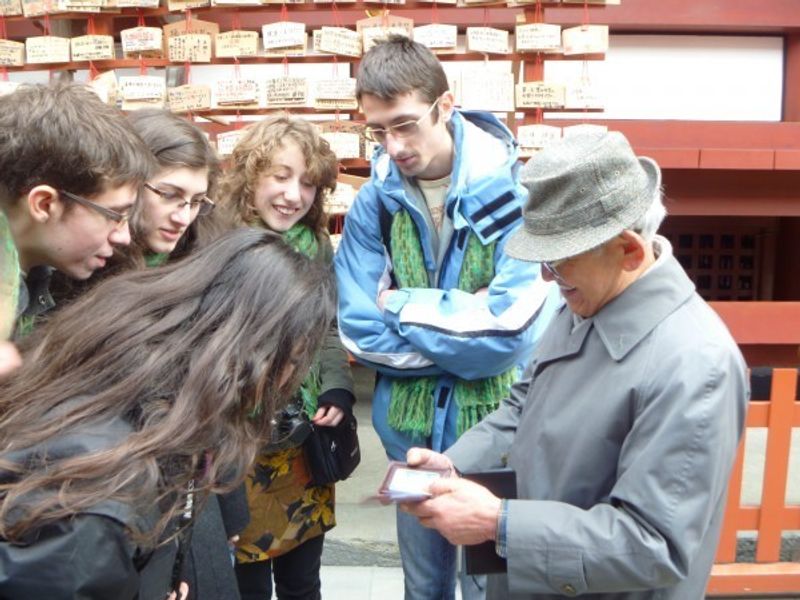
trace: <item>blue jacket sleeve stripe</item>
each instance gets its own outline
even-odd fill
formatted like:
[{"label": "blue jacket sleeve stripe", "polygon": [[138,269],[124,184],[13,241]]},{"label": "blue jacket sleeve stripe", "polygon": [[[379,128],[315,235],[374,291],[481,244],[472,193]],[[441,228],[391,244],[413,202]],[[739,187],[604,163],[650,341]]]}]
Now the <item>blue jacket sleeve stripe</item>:
[{"label": "blue jacket sleeve stripe", "polygon": [[[489,336],[494,337],[516,336],[528,329],[537,315],[551,288],[549,284],[539,277],[525,294],[521,294],[512,305],[496,316],[490,309],[489,304],[482,303],[448,314],[443,311],[441,306],[433,302],[407,302],[400,314],[400,326],[417,326],[454,336],[467,337]],[[458,290],[450,290],[448,294],[472,296]]]}]

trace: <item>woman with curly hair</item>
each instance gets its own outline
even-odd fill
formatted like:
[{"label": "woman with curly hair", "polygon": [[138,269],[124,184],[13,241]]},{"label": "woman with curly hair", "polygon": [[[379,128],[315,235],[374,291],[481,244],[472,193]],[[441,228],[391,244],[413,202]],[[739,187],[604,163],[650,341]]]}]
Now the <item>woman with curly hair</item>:
[{"label": "woman with curly hair", "polygon": [[276,234],[248,228],[231,233],[185,259],[163,267],[124,273],[97,286],[28,337],[23,366],[0,385],[0,578],[0,598],[152,600],[165,598],[179,581],[180,557],[185,553],[192,520],[210,494],[227,491],[244,479],[264,441],[270,439],[273,415],[294,395],[334,314],[334,290],[328,271],[287,247]]},{"label": "woman with curly hair", "polygon": [[[317,485],[312,481],[302,444],[302,435],[286,433],[286,439],[276,439],[259,453],[255,466],[246,479],[250,522],[241,534],[236,553],[236,573],[242,600],[267,600],[272,597],[272,577],[279,600],[320,598],[320,568],[324,533],[334,526],[334,484]],[[333,254],[326,226],[327,220],[323,205],[324,197],[335,189],[338,164],[335,155],[313,125],[300,118],[283,115],[256,123],[245,133],[232,154],[230,167],[221,184],[218,198],[240,226],[252,226],[279,233],[293,249],[330,269]],[[332,319],[323,349],[306,373],[293,407],[286,415],[295,415],[294,424],[302,424],[303,414],[316,426],[337,426],[351,412],[354,401],[352,378],[346,354],[339,340],[336,324]]]}]

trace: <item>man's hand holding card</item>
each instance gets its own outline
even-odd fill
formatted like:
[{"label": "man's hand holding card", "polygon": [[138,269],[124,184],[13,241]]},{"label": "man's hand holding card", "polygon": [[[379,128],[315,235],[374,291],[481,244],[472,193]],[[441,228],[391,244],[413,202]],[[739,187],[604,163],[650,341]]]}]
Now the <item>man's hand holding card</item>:
[{"label": "man's hand holding card", "polygon": [[393,461],[389,465],[384,480],[378,491],[377,497],[382,503],[399,502],[418,502],[431,497],[430,487],[436,481],[451,474],[451,469],[443,469],[411,466],[403,462]]},{"label": "man's hand holding card", "polygon": [[497,535],[497,519],[502,501],[483,486],[459,477],[450,459],[445,455],[422,448],[411,448],[407,454],[407,464],[395,463],[401,469],[416,475],[401,474],[399,478],[391,475],[393,471],[391,464],[382,490],[396,480],[396,491],[405,490],[406,496],[395,496],[392,501],[401,503],[402,510],[416,516],[425,527],[436,529],[453,544],[476,544],[489,540],[495,540]]}]

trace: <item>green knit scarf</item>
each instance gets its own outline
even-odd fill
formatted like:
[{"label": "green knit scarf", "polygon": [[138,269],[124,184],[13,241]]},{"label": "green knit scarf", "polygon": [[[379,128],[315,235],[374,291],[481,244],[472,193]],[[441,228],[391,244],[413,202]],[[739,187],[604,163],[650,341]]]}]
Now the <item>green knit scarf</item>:
[{"label": "green knit scarf", "polygon": [[168,262],[170,255],[169,253],[157,253],[149,252],[144,254],[144,258],[145,266],[149,268],[159,267],[164,265]]},{"label": "green knit scarf", "polygon": [[[398,378],[393,381],[388,418],[389,425],[399,431],[417,436],[430,436],[432,429],[434,410],[434,394],[438,379],[435,375],[410,378]],[[456,432],[459,436],[497,408],[501,399],[507,396],[510,387],[517,379],[517,368],[512,368],[500,375],[471,381],[457,379],[453,394],[459,410]],[[393,217],[391,228],[391,253],[395,279],[400,288],[428,288],[429,283],[418,231],[409,213],[402,208]],[[494,276],[494,257],[496,241],[484,246],[474,234],[470,232],[459,278],[458,289],[471,293],[488,286]]]},{"label": "green knit scarf", "polygon": [[[297,223],[283,234],[283,240],[296,251],[312,259],[316,258],[319,251],[319,241],[311,228],[301,223]],[[317,401],[321,391],[321,377],[319,361],[315,360],[309,372],[301,384],[300,391],[304,409],[309,418],[313,417],[318,407]]]}]

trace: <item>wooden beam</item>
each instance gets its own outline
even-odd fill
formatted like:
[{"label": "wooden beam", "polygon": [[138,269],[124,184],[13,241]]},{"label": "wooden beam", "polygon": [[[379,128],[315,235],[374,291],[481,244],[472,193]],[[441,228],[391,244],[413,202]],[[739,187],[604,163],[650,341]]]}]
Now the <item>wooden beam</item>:
[{"label": "wooden beam", "polygon": [[709,584],[706,593],[710,596],[716,596],[735,595],[740,598],[763,598],[765,594],[782,594],[794,596],[800,587],[800,564],[794,563],[754,564],[740,563],[732,564],[718,564],[713,567]]},{"label": "wooden beam", "polygon": [[781,171],[772,172],[767,178],[762,171],[732,171],[689,169],[665,169],[663,173],[663,183],[668,203],[669,214],[673,216],[746,216],[779,217],[800,217],[800,172]]},{"label": "wooden beam", "polygon": [[[590,121],[605,125],[612,129],[622,131],[635,147],[675,149],[684,149],[688,148],[800,150],[800,122],[722,121],[646,120],[622,120],[597,118]],[[561,127],[585,122],[579,120],[546,119],[547,124]]]},{"label": "wooden beam", "polygon": [[[783,116],[784,121],[800,121],[800,34],[787,35],[785,39]],[[799,6],[797,12],[800,12]]]},{"label": "wooden beam", "polygon": [[[610,25],[612,32],[671,32],[760,33],[777,33],[800,32],[800,11],[796,0],[750,0],[699,1],[695,0],[623,0],[622,4],[590,8],[590,22]],[[566,24],[580,24],[583,11],[575,11],[573,7],[545,7],[545,22]]]},{"label": "wooden beam", "polygon": [[800,344],[800,302],[710,302],[711,307],[718,313],[729,329],[738,344]]},{"label": "wooden beam", "polygon": [[[625,120],[603,119],[567,120],[548,118],[545,124],[563,127],[589,121],[605,125],[626,135],[638,154],[654,157],[664,169],[711,169],[734,170],[795,171],[800,170],[800,121],[792,122],[683,121],[679,120]],[[532,111],[525,116],[524,123],[534,123],[535,117]]]}]

